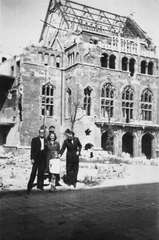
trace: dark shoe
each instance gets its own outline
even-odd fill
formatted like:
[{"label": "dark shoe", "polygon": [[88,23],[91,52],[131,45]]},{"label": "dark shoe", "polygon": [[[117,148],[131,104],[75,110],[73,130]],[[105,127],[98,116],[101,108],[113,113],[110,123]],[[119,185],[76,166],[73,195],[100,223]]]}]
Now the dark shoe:
[{"label": "dark shoe", "polygon": [[31,190],[27,189],[27,194],[30,195],[31,194]]},{"label": "dark shoe", "polygon": [[77,183],[73,184],[73,187],[76,188],[76,184]]},{"label": "dark shoe", "polygon": [[38,187],[37,185],[37,188],[43,192],[44,192],[44,189],[42,187]]}]

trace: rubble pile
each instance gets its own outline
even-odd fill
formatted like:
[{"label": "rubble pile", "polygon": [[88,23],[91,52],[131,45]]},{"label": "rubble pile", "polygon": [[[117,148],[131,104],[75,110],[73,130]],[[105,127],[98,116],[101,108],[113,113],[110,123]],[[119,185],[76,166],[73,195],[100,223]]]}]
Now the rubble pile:
[{"label": "rubble pile", "polygon": [[[95,152],[92,159],[87,154],[83,154],[80,157],[79,167],[78,180],[85,185],[92,187],[92,186],[99,185],[105,182],[116,179],[116,180],[121,179],[126,177],[130,174],[129,172],[130,166],[138,165],[159,166],[159,159],[152,159],[148,160],[143,157],[141,158],[131,158],[128,154],[124,154],[120,159],[116,156],[109,154],[103,151],[101,152]],[[23,154],[15,155],[9,152],[10,153],[5,154],[5,158],[0,158],[0,189],[6,190],[8,189],[12,190],[13,189],[25,189],[29,178],[32,166],[30,160],[30,152]],[[61,178],[66,174],[66,160],[65,155],[61,159]]]},{"label": "rubble pile", "polygon": [[15,156],[11,153],[8,153],[6,158],[5,159],[1,159],[0,164],[0,170],[3,186],[3,190],[12,189],[16,189],[14,188],[21,189],[26,188],[26,185],[30,174],[31,168],[30,158],[29,154],[19,155],[20,156]]}]

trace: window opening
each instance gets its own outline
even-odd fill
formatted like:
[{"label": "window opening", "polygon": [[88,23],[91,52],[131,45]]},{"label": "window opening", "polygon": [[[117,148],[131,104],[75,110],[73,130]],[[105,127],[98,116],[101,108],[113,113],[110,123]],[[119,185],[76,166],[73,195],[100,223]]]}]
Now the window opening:
[{"label": "window opening", "polygon": [[44,117],[44,112],[46,115],[47,116],[53,116],[54,114],[54,97],[55,87],[49,83],[50,84],[43,85],[42,88],[42,113],[41,113]]},{"label": "window opening", "polygon": [[134,105],[133,101],[134,91],[132,87],[130,86],[126,86],[123,91],[122,96],[122,106],[123,118],[125,118],[127,123],[131,122],[130,121],[130,119],[133,119],[133,105]]},{"label": "window opening", "polygon": [[141,97],[141,116],[142,120],[147,121],[152,121],[152,92],[147,88],[142,92]]},{"label": "window opening", "polygon": [[106,118],[104,117],[112,118],[114,113],[114,96],[115,90],[112,84],[111,83],[107,83],[103,85],[101,92],[101,111],[102,117]]},{"label": "window opening", "polygon": [[113,55],[111,55],[109,59],[109,68],[114,69],[115,69],[115,60],[117,58]]},{"label": "window opening", "polygon": [[103,67],[107,68],[108,66],[108,55],[104,53],[103,52],[101,59],[100,58],[101,63],[101,67]]},{"label": "window opening", "polygon": [[131,58],[133,59],[130,59],[129,64],[129,68],[131,78],[133,75],[134,77],[135,67],[135,59]]},{"label": "window opening", "polygon": [[146,61],[142,61],[141,64],[141,72],[142,74],[146,74]]},{"label": "window opening", "polygon": [[123,71],[127,71],[128,67],[127,68],[128,62],[128,58],[124,57],[122,59],[122,69]]},{"label": "window opening", "polygon": [[148,65],[148,73],[149,75],[153,75],[153,62],[149,62]]},{"label": "window opening", "polygon": [[89,87],[88,87],[84,89],[84,103],[83,108],[86,112],[86,115],[89,116],[91,115],[91,100],[92,102],[91,95],[92,89]]}]

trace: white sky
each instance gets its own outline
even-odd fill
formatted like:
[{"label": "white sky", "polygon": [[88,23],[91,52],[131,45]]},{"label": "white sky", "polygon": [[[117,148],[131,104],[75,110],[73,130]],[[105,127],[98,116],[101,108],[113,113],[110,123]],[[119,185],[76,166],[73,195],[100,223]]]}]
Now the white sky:
[{"label": "white sky", "polygon": [[[9,53],[14,54],[18,54],[21,49],[22,49],[31,43],[38,43],[43,24],[40,20],[44,20],[48,6],[50,0],[0,0],[0,7],[1,11],[0,18],[0,44],[2,49]],[[148,33],[148,36],[152,38],[154,43],[159,47],[159,0],[86,0],[74,0],[77,2],[84,4],[110,12],[121,15],[128,16],[130,12],[134,12],[134,19],[142,29]]]}]

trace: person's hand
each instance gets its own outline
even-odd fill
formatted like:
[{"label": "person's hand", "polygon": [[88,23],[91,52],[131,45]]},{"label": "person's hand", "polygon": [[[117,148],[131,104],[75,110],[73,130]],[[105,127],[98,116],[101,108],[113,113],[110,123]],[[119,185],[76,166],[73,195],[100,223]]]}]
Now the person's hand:
[{"label": "person's hand", "polygon": [[33,159],[31,159],[31,163],[34,164],[35,162],[35,160]]},{"label": "person's hand", "polygon": [[79,156],[79,151],[78,152],[77,150],[76,155]]}]

